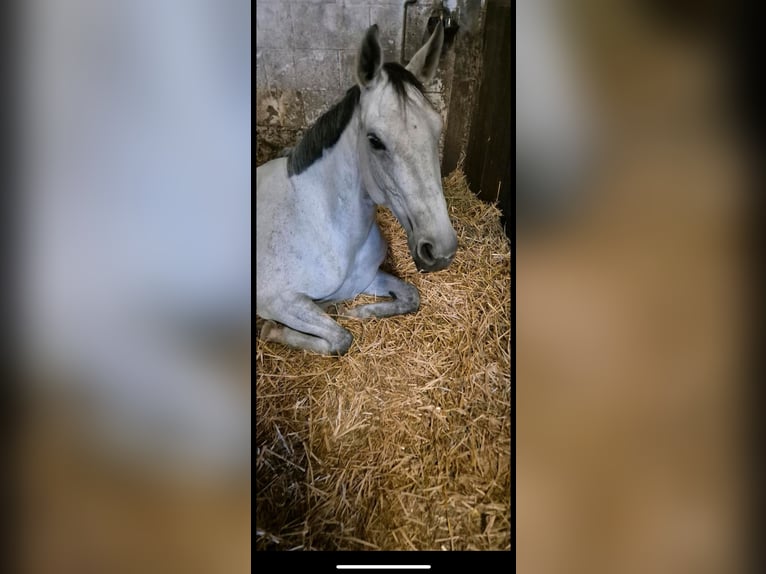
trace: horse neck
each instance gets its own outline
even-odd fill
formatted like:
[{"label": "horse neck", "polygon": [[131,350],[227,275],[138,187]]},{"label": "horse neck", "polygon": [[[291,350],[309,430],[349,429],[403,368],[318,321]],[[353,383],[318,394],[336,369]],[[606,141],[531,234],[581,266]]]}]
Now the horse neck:
[{"label": "horse neck", "polygon": [[372,203],[364,187],[361,168],[358,155],[359,127],[359,113],[357,109],[341,135],[338,141],[325,155],[322,160],[322,167],[327,181],[331,183],[332,193],[340,197],[341,201],[349,205],[353,202]]}]

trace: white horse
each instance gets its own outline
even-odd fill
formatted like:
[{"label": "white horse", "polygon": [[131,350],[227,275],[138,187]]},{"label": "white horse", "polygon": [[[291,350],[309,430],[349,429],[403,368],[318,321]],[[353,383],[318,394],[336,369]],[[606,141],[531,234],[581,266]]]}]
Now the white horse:
[{"label": "white horse", "polygon": [[189,0],[31,0],[25,3],[25,132],[27,136],[22,254],[25,357],[34,375],[69,385],[62,387],[81,402],[80,417],[96,424],[91,432],[106,445],[145,460],[173,462],[190,471],[250,469],[250,400],[237,394],[233,376],[203,357],[191,341],[197,333],[208,334],[210,325],[249,332],[251,305],[251,154],[250,9],[249,1]]},{"label": "white horse", "polygon": [[323,354],[344,354],[352,344],[352,335],[323,311],[321,305],[350,299],[361,293],[393,299],[352,308],[347,314],[356,318],[383,317],[413,312],[420,308],[417,288],[380,270],[387,247],[375,219],[375,205],[388,206],[406,231],[411,254],[420,271],[437,271],[449,265],[457,250],[457,238],[449,218],[441,184],[438,146],[443,121],[424,96],[422,83],[434,78],[443,41],[443,28],[440,23],[424,46],[415,55],[405,69],[397,63],[383,63],[377,25],[368,29],[359,51],[356,72],[357,85],[349,89],[344,99],[320,118],[288,156],[270,161],[257,169],[256,314],[269,321],[262,327],[261,338]]}]

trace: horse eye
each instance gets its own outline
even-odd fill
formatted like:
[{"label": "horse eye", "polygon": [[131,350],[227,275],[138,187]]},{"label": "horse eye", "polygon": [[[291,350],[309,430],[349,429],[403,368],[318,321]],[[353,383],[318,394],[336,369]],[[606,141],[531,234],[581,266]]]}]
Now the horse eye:
[{"label": "horse eye", "polygon": [[372,134],[368,134],[368,139],[373,149],[378,150],[385,150],[386,148],[384,144],[374,135]]}]

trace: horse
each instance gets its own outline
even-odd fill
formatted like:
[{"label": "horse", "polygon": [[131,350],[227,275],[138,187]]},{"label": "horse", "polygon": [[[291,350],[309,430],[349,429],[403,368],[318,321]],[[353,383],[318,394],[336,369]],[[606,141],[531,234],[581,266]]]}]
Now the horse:
[{"label": "horse", "polygon": [[214,0],[80,0],[64,3],[53,0],[31,0],[25,4],[24,99],[25,152],[21,234],[22,352],[32,392],[67,400],[96,451],[148,469],[211,476],[250,473],[250,407],[244,378],[212,357],[212,329],[249,338],[251,307],[251,171],[250,1],[218,2]]},{"label": "horse", "polygon": [[318,119],[288,156],[272,160],[256,169],[256,314],[265,320],[259,338],[322,355],[345,355],[354,337],[325,312],[329,306],[365,294],[389,299],[345,310],[345,316],[359,319],[415,313],[421,304],[418,288],[379,269],[388,249],[376,220],[376,205],[390,209],[407,234],[409,251],[420,272],[437,272],[451,264],[459,244],[449,217],[441,183],[438,144],[443,125],[440,115],[425,98],[423,84],[434,79],[444,39],[443,25],[439,24],[406,66],[393,62],[383,63],[377,24],[368,28],[356,55],[356,84],[347,91],[343,99]]}]

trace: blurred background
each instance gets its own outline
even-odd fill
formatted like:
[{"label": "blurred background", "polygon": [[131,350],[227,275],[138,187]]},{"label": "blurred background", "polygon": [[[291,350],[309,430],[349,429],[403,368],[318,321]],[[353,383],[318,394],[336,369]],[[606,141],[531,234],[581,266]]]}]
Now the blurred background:
[{"label": "blurred background", "polygon": [[13,25],[17,34],[18,82],[12,85],[19,99],[21,188],[13,221],[19,263],[17,311],[20,320],[14,350],[23,369],[18,449],[9,473],[15,480],[12,525],[17,572],[34,574],[133,573],[231,573],[250,572],[250,334],[251,13],[249,0],[31,0],[20,3]]},{"label": "blurred background", "polygon": [[756,307],[750,227],[754,205],[750,142],[744,138],[737,90],[741,89],[735,4],[715,1],[575,0],[564,2],[518,0],[516,7],[516,358],[516,550],[519,570],[527,574],[562,572],[615,573],[744,572],[755,536],[748,520],[756,510],[747,442],[752,356],[748,356]]}]

